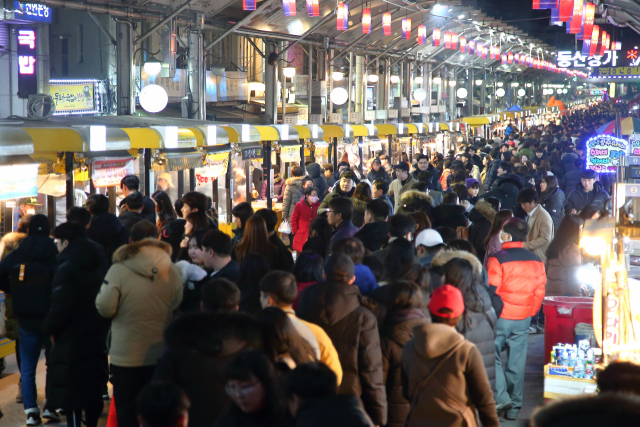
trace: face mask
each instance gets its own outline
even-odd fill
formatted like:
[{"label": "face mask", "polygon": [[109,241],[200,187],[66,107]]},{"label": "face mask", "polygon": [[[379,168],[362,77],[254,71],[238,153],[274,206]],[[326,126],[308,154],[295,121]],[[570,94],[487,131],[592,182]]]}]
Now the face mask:
[{"label": "face mask", "polygon": [[309,196],[309,201],[313,204],[317,202],[318,201],[318,197],[316,196]]},{"label": "face mask", "polygon": [[501,244],[505,243],[504,242],[502,238],[502,233],[500,232],[498,233],[499,243]]}]

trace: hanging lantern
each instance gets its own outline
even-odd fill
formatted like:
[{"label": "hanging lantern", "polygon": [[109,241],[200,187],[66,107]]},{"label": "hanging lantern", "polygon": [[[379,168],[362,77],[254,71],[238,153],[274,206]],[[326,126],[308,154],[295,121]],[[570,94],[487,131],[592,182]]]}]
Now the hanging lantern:
[{"label": "hanging lantern", "polygon": [[343,3],[338,3],[337,10],[337,30],[344,31],[348,29],[348,5]]},{"label": "hanging lantern", "polygon": [[362,33],[365,34],[369,34],[371,31],[371,10],[369,9],[363,9],[362,14]]},{"label": "hanging lantern", "polygon": [[296,4],[295,0],[282,0],[284,15],[287,16],[295,16],[296,14]]},{"label": "hanging lantern", "polygon": [[470,40],[468,43],[468,53],[471,55],[475,54],[476,48],[476,44],[475,40]]},{"label": "hanging lantern", "polygon": [[309,18],[310,17],[318,17],[319,15],[319,0],[306,0],[307,10]]},{"label": "hanging lantern", "polygon": [[441,30],[438,28],[434,28],[432,34],[432,46],[437,47],[441,46],[440,45],[441,34]]},{"label": "hanging lantern", "polygon": [[507,55],[503,53],[501,56],[501,62],[503,65],[507,64]]},{"label": "hanging lantern", "polygon": [[507,62],[510,66],[513,62],[513,53],[511,52],[510,51],[507,55]]},{"label": "hanging lantern", "polygon": [[573,0],[573,11],[572,16],[568,25],[570,34],[577,34],[581,31],[583,23],[583,0]]},{"label": "hanging lantern", "polygon": [[444,45],[445,49],[451,49],[451,31],[446,31],[444,35]]},{"label": "hanging lantern", "polygon": [[461,36],[459,37],[460,51],[462,53],[466,53],[466,38],[465,36]]},{"label": "hanging lantern", "polygon": [[482,48],[482,56],[481,54],[482,59],[486,59],[487,57],[488,49],[487,47],[483,45]]},{"label": "hanging lantern", "polygon": [[383,36],[387,36],[391,35],[391,13],[387,12],[386,11],[383,15],[382,21],[383,29]]},{"label": "hanging lantern", "polygon": [[406,18],[402,20],[402,38],[406,40],[410,39],[411,29],[411,20],[410,18]]},{"label": "hanging lantern", "polygon": [[602,32],[598,48],[599,48],[599,54],[600,56],[604,55],[605,48],[605,44],[608,36],[607,32]]},{"label": "hanging lantern", "polygon": [[533,9],[535,10],[540,9],[540,0],[533,0],[532,10]]},{"label": "hanging lantern", "polygon": [[252,11],[256,10],[256,0],[243,0],[243,10],[248,11]]},{"label": "hanging lantern", "polygon": [[424,45],[426,42],[426,27],[423,25],[419,25],[417,29],[417,40],[418,44]]},{"label": "hanging lantern", "polygon": [[519,53],[515,53],[513,56],[513,59],[516,65],[517,63],[518,65],[520,57]]},{"label": "hanging lantern", "polygon": [[599,26],[594,24],[593,26],[591,38],[589,56],[594,56],[596,53],[596,49],[598,42],[600,38],[600,28]]},{"label": "hanging lantern", "polygon": [[451,38],[451,49],[456,50],[457,50],[458,46],[458,33],[453,32]]},{"label": "hanging lantern", "polygon": [[571,18],[573,11],[573,4],[574,0],[558,0],[559,18],[559,22],[569,22]]},{"label": "hanging lantern", "polygon": [[593,30],[595,10],[595,4],[591,3],[586,3],[585,7],[584,16],[583,39],[584,40],[590,39],[592,30]]}]

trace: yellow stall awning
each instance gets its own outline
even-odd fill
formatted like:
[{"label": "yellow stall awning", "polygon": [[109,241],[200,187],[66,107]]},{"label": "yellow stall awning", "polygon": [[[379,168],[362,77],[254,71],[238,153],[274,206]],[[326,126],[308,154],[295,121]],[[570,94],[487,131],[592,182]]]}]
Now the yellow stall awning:
[{"label": "yellow stall awning", "polygon": [[226,130],[224,126],[212,125],[207,126],[199,126],[195,128],[198,132],[193,132],[197,134],[199,132],[204,138],[202,139],[198,139],[198,146],[202,145],[207,146],[212,146],[229,144],[230,140],[228,131]]},{"label": "yellow stall awning", "polygon": [[[300,138],[297,130],[294,126],[286,124],[281,125],[257,126],[258,129],[261,133],[262,141],[296,141]],[[273,132],[275,129],[275,133]]]},{"label": "yellow stall awning", "polygon": [[278,133],[277,130],[269,126],[255,126],[247,124],[232,124],[227,127],[228,134],[231,142],[240,143],[268,141],[273,141],[278,139],[277,137]]},{"label": "yellow stall awning", "polygon": [[336,125],[320,125],[320,127],[323,131],[324,135],[324,139],[329,142],[329,138],[341,138],[345,136],[344,129],[343,127]]},{"label": "yellow stall awning", "polygon": [[152,129],[148,128],[124,128],[122,129],[129,137],[132,149],[146,148],[149,149],[157,149],[161,148],[161,139],[160,134],[156,131]]},{"label": "yellow stall awning", "polygon": [[130,139],[127,133],[121,129],[117,128],[108,128],[105,126],[81,126],[83,127],[63,128],[22,128],[31,138],[33,142],[33,147],[35,152],[80,152],[103,151],[114,151],[127,150],[131,149]]},{"label": "yellow stall awning", "polygon": [[297,130],[299,138],[302,139],[324,139],[324,132],[321,126],[316,124],[309,124],[305,125],[299,125],[291,126]]},{"label": "yellow stall awning", "polygon": [[345,131],[345,136],[352,137],[366,137],[373,136],[377,135],[378,131],[375,126],[369,125],[358,125],[354,124],[352,125],[348,124],[344,125]]},{"label": "yellow stall awning", "polygon": [[34,153],[34,144],[30,135],[24,130],[16,128],[0,128],[0,156],[30,155]]},{"label": "yellow stall awning", "polygon": [[463,122],[473,127],[478,127],[484,125],[490,124],[492,122],[491,121],[490,117],[480,116],[471,116],[473,117],[468,117],[462,118],[462,122]]},{"label": "yellow stall awning", "polygon": [[373,125],[377,128],[378,132],[378,136],[398,135],[398,130],[396,126],[391,124],[375,124],[377,125]]}]

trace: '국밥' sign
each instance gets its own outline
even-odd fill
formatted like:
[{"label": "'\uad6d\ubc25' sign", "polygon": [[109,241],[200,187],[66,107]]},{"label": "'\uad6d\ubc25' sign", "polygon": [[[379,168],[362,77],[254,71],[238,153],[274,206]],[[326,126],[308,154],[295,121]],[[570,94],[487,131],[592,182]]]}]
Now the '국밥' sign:
[{"label": "'\uad6d\ubc25' sign", "polygon": [[606,135],[599,135],[587,141],[586,147],[587,149],[587,168],[591,169],[599,173],[615,173],[617,167],[622,165],[621,157],[627,155],[628,148],[628,144],[625,140]]}]

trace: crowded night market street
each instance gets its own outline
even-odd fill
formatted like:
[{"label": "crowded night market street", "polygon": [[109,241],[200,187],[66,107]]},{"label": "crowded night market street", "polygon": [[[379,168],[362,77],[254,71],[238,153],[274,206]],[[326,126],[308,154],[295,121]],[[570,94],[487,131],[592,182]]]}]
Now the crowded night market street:
[{"label": "crowded night market street", "polygon": [[640,6],[633,0],[533,0],[524,4],[498,0],[376,1],[278,0],[3,1],[0,13],[0,133],[0,427],[565,427],[640,426],[640,284],[640,166]]}]

